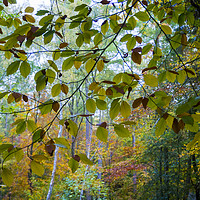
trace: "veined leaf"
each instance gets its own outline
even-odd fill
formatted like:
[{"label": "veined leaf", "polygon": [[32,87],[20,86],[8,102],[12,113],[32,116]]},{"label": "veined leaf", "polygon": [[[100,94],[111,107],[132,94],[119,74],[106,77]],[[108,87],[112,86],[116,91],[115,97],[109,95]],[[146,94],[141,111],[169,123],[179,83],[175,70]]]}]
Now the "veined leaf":
[{"label": "veined leaf", "polygon": [[2,177],[2,179],[5,185],[7,185],[9,188],[12,184],[14,179],[14,177],[12,173],[9,169],[5,168],[3,168]]},{"label": "veined leaf", "polygon": [[142,75],[144,76],[144,80],[146,84],[152,87],[157,87],[158,85],[158,80],[154,75],[148,74],[144,74],[146,75]]},{"label": "veined leaf", "polygon": [[42,176],[44,174],[44,170],[45,171],[43,166],[38,162],[34,160],[32,160],[31,163],[31,168],[32,172],[39,176]]},{"label": "veined leaf", "polygon": [[155,135],[158,136],[162,135],[166,129],[167,128],[167,124],[165,119],[163,118],[161,118],[156,125]]},{"label": "veined leaf", "polygon": [[51,92],[52,96],[55,97],[59,95],[61,91],[61,85],[60,84],[56,84],[52,87]]},{"label": "veined leaf", "polygon": [[144,22],[149,20],[149,16],[146,12],[140,11],[135,14],[135,15],[140,21],[144,21]]},{"label": "veined leaf", "polygon": [[71,169],[73,174],[76,170],[77,170],[79,166],[79,162],[77,162],[74,158],[70,158],[69,162],[68,163],[68,164]]},{"label": "veined leaf", "polygon": [[97,138],[102,141],[105,142],[107,142],[108,136],[108,130],[106,128],[99,126],[97,129],[96,134]]},{"label": "veined leaf", "polygon": [[107,104],[104,100],[96,99],[96,105],[99,110],[106,110],[107,108]]},{"label": "veined leaf", "polygon": [[78,132],[78,128],[77,124],[73,121],[72,120],[68,120],[69,126],[68,124],[69,129],[69,133],[75,137],[77,136]]},{"label": "veined leaf", "polygon": [[120,110],[120,106],[119,99],[117,99],[113,100],[113,102],[111,103],[110,114],[109,112],[110,116],[110,118],[113,120],[116,116],[117,118],[118,113],[119,115]]},{"label": "veined leaf", "polygon": [[120,124],[121,125],[114,125],[114,130],[119,137],[130,137],[131,136],[129,131],[128,128],[125,128],[124,125]]},{"label": "veined leaf", "polygon": [[96,104],[94,100],[90,98],[91,99],[87,99],[86,104],[86,108],[89,112],[94,113],[95,113],[96,109]]},{"label": "veined leaf", "polygon": [[85,155],[87,154],[79,154],[77,155],[81,158],[80,159],[84,164],[93,165],[93,162]]},{"label": "veined leaf", "polygon": [[21,75],[25,78],[30,74],[31,69],[30,64],[25,61],[21,63],[20,67],[20,71]]},{"label": "veined leaf", "polygon": [[7,76],[13,74],[17,71],[19,67],[20,61],[15,61],[9,65],[7,69]]},{"label": "veined leaf", "polygon": [[121,102],[120,111],[121,115],[125,118],[128,118],[130,116],[131,112],[131,108],[129,104],[125,101],[123,101]]}]

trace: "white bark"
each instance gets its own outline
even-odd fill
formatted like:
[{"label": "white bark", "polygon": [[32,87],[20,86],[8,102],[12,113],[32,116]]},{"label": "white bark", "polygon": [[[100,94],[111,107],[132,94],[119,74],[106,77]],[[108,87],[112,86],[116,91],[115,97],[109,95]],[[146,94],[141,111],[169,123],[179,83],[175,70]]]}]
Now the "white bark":
[{"label": "white bark", "polygon": [[[54,161],[53,168],[52,172],[51,179],[48,192],[46,200],[50,200],[53,189],[54,182],[56,170],[57,164],[57,160],[59,147],[56,146],[56,148],[54,154]],[[62,135],[63,126],[61,125],[59,125],[59,130],[58,137],[61,137]],[[60,119],[64,118],[63,117],[62,110],[60,113]],[[62,106],[60,102],[60,107]]]}]

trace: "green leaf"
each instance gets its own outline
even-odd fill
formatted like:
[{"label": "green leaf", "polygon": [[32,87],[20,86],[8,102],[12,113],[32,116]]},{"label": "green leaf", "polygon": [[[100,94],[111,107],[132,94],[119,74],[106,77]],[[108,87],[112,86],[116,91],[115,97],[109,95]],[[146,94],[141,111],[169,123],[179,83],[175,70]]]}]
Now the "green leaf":
[{"label": "green leaf", "polygon": [[56,146],[62,147],[65,148],[70,149],[70,146],[68,141],[64,138],[54,138],[54,140],[56,144]]},{"label": "green leaf", "polygon": [[78,154],[78,156],[79,156],[81,161],[85,164],[89,165],[93,165],[93,162],[85,155],[87,154]]},{"label": "green leaf", "polygon": [[157,87],[158,85],[158,80],[154,75],[148,74],[144,74],[146,75],[142,75],[144,76],[144,80],[146,84],[152,87]]},{"label": "green leaf", "polygon": [[78,47],[81,47],[83,45],[84,39],[83,34],[82,34],[78,35],[78,36],[76,40],[76,43]]},{"label": "green leaf", "polygon": [[94,42],[95,46],[98,46],[102,41],[102,34],[101,33],[97,33],[95,37],[94,38]]},{"label": "green leaf", "polygon": [[36,81],[36,89],[38,92],[42,90],[46,87],[46,81],[47,79],[45,75],[42,75],[38,77]]},{"label": "green leaf", "polygon": [[43,137],[44,137],[45,133],[43,129],[40,129],[35,132],[34,133],[32,137],[32,142],[36,143],[34,142],[40,142]]},{"label": "green leaf", "polygon": [[[55,61],[49,60],[47,60],[50,66],[57,72],[59,71],[57,65],[53,62]],[[62,51],[62,53],[63,53],[63,52]]]},{"label": "green leaf", "polygon": [[47,69],[46,72],[46,76],[48,79],[48,81],[51,85],[54,81],[56,76],[56,73],[52,70],[51,69]]},{"label": "green leaf", "polygon": [[44,160],[48,160],[48,158],[44,155],[34,155],[33,154],[32,159],[39,162]]},{"label": "green leaf", "polygon": [[51,91],[51,95],[54,97],[58,96],[60,94],[61,90],[61,85],[60,84],[56,84],[52,87]]},{"label": "green leaf", "polygon": [[163,118],[161,118],[156,125],[155,135],[158,136],[162,135],[166,129],[167,128],[167,124],[165,119]]},{"label": "green leaf", "polygon": [[2,153],[2,152],[7,150],[12,146],[14,145],[11,144],[1,144],[0,147],[0,153]]},{"label": "green leaf", "polygon": [[149,16],[146,12],[140,11],[135,14],[135,15],[140,21],[144,21],[144,22],[149,20]]},{"label": "green leaf", "polygon": [[17,71],[19,67],[20,61],[16,61],[12,63],[8,66],[7,71],[7,76],[13,74]]},{"label": "green leaf", "polygon": [[73,174],[76,170],[77,170],[79,166],[79,162],[78,162],[72,158],[71,157],[68,163],[68,164],[71,169]]},{"label": "green leaf", "polygon": [[27,120],[27,125],[28,129],[30,132],[34,132],[37,128],[37,126],[33,120]]},{"label": "green leaf", "polygon": [[75,137],[77,136],[78,132],[78,128],[77,124],[73,121],[72,120],[68,120],[69,126],[68,124],[69,130],[68,132]]},{"label": "green leaf", "polygon": [[73,66],[74,62],[74,57],[70,57],[68,58],[63,62],[62,66],[62,70],[68,70]]},{"label": "green leaf", "polygon": [[40,10],[38,11],[37,11],[36,15],[39,16],[46,15],[44,14],[48,13],[50,12],[47,10]]},{"label": "green leaf", "polygon": [[109,25],[107,20],[106,20],[102,23],[101,28],[101,32],[105,35],[109,28]]},{"label": "green leaf", "polygon": [[5,168],[3,168],[2,177],[2,179],[5,185],[7,185],[9,188],[12,184],[14,179],[14,177],[12,173],[9,169]]},{"label": "green leaf", "polygon": [[53,38],[54,31],[48,31],[48,32],[44,34],[44,44],[46,44],[50,43]]},{"label": "green leaf", "polygon": [[186,72],[183,70],[178,71],[179,74],[178,74],[176,78],[177,78],[177,81],[181,84],[183,84],[185,82],[186,76]]},{"label": "green leaf", "polygon": [[94,113],[95,113],[96,109],[96,104],[94,100],[90,98],[91,99],[87,99],[86,104],[86,108],[89,112]]},{"label": "green leaf", "polygon": [[109,112],[110,118],[113,120],[116,116],[117,118],[117,114],[118,115],[120,110],[120,106],[119,99],[117,99],[113,100],[113,102],[111,103],[110,114]]},{"label": "green leaf", "polygon": [[161,28],[165,34],[172,34],[172,31],[170,26],[166,25],[161,25]]},{"label": "green leaf", "polygon": [[30,6],[26,7],[25,12],[27,13],[31,13],[35,10],[34,9],[33,7],[28,7]]},{"label": "green leaf", "polygon": [[39,25],[42,26],[44,26],[46,24],[52,23],[51,22],[53,19],[54,15],[46,15],[48,16],[44,16],[39,22]]},{"label": "green leaf", "polygon": [[96,99],[96,105],[99,110],[106,110],[107,108],[107,104],[104,100]]},{"label": "green leaf", "polygon": [[176,79],[177,74],[172,73],[169,71],[166,72],[166,77],[168,81],[173,83]]},{"label": "green leaf", "polygon": [[99,126],[97,129],[96,134],[97,138],[103,142],[107,142],[108,136],[108,130],[106,128]]},{"label": "green leaf", "polygon": [[20,71],[21,75],[25,78],[30,74],[31,69],[30,64],[25,61],[21,63],[20,67]]},{"label": "green leaf", "polygon": [[130,116],[131,112],[131,107],[126,101],[122,101],[120,108],[120,112],[121,114],[124,118],[128,118]]},{"label": "green leaf", "polygon": [[46,114],[50,112],[51,112],[52,108],[53,100],[51,100],[51,99],[47,101],[40,105],[39,108],[42,115]]},{"label": "green leaf", "polygon": [[121,125],[114,125],[114,130],[119,137],[130,137],[131,136],[129,131],[128,128],[125,128],[124,125],[120,124]]},{"label": "green leaf", "polygon": [[132,34],[127,34],[123,36],[120,40],[120,42],[125,42],[129,40],[132,36]]},{"label": "green leaf", "polygon": [[182,119],[185,124],[189,124],[193,126],[194,122],[194,119],[190,116],[183,116]]},{"label": "green leaf", "polygon": [[92,68],[94,67],[95,61],[95,60],[91,58],[92,59],[90,59],[86,62],[85,67],[87,73],[91,72]]},{"label": "green leaf", "polygon": [[178,33],[176,33],[175,36],[172,37],[170,41],[171,41],[171,44],[174,49],[178,48],[181,44],[181,41],[182,35]]},{"label": "green leaf", "polygon": [[42,176],[44,174],[44,170],[45,171],[43,166],[38,162],[34,160],[32,160],[31,163],[31,168],[32,172],[39,176]]},{"label": "green leaf", "polygon": [[19,162],[24,158],[24,153],[22,149],[17,148],[15,153],[14,153],[16,161]]},{"label": "green leaf", "polygon": [[0,94],[0,99],[1,99],[6,95],[10,93],[11,92],[3,92],[1,93]]},{"label": "green leaf", "polygon": [[127,50],[129,51],[134,48],[136,44],[136,40],[135,37],[131,37],[129,40],[128,38],[128,42],[126,44]]},{"label": "green leaf", "polygon": [[16,128],[16,133],[19,134],[20,134],[26,130],[26,121],[23,121],[19,123],[18,124]]},{"label": "green leaf", "polygon": [[137,23],[136,22],[135,18],[132,16],[131,16],[128,21],[128,24],[130,24],[132,29],[133,30],[136,26]]}]

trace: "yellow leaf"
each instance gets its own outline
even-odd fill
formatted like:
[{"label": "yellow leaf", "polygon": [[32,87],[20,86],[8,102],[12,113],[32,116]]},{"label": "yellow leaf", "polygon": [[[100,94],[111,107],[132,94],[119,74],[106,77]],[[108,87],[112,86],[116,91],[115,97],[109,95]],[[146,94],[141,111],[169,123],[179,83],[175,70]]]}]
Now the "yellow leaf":
[{"label": "yellow leaf", "polygon": [[35,20],[33,16],[25,14],[25,17],[28,22],[35,23]]},{"label": "yellow leaf", "polygon": [[95,69],[93,69],[95,62],[95,60],[91,58],[92,59],[89,59],[85,65],[85,70],[86,68],[87,73],[91,72],[91,71]]},{"label": "yellow leaf", "polygon": [[5,168],[3,168],[2,177],[2,179],[5,185],[7,185],[9,188],[11,186],[14,178],[12,173],[9,169]]},{"label": "yellow leaf", "polygon": [[131,108],[129,104],[125,101],[122,101],[120,108],[120,112],[121,114],[124,118],[128,118],[130,116],[131,112]]},{"label": "yellow leaf", "polygon": [[165,34],[172,34],[172,31],[170,26],[166,25],[161,25],[161,29],[163,30]]},{"label": "yellow leaf", "polygon": [[77,70],[79,69],[82,63],[81,61],[74,61],[74,65]]},{"label": "yellow leaf", "polygon": [[97,69],[100,73],[102,71],[104,67],[104,63],[103,60],[99,60],[97,64]]},{"label": "yellow leaf", "polygon": [[148,74],[144,74],[146,75],[142,75],[144,76],[144,80],[146,84],[152,87],[157,87],[158,85],[158,80],[154,75]]},{"label": "yellow leaf", "polygon": [[32,7],[27,7],[25,10],[26,13],[32,13],[34,10],[34,8]]}]

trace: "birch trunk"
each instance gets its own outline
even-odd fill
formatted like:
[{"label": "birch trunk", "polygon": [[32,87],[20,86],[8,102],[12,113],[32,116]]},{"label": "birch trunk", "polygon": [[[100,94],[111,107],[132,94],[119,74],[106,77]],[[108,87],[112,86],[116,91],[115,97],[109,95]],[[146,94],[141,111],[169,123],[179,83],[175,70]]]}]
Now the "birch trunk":
[{"label": "birch trunk", "polygon": [[[51,177],[51,179],[48,192],[46,200],[50,200],[53,189],[54,182],[56,170],[57,164],[57,160],[59,147],[56,146],[55,152],[54,155],[54,160],[53,169]],[[61,137],[62,135],[63,126],[61,125],[59,125],[59,130],[58,137]],[[60,115],[60,119],[64,118],[63,117],[63,114],[61,110]],[[62,105],[60,101],[60,103],[60,108]]]}]

